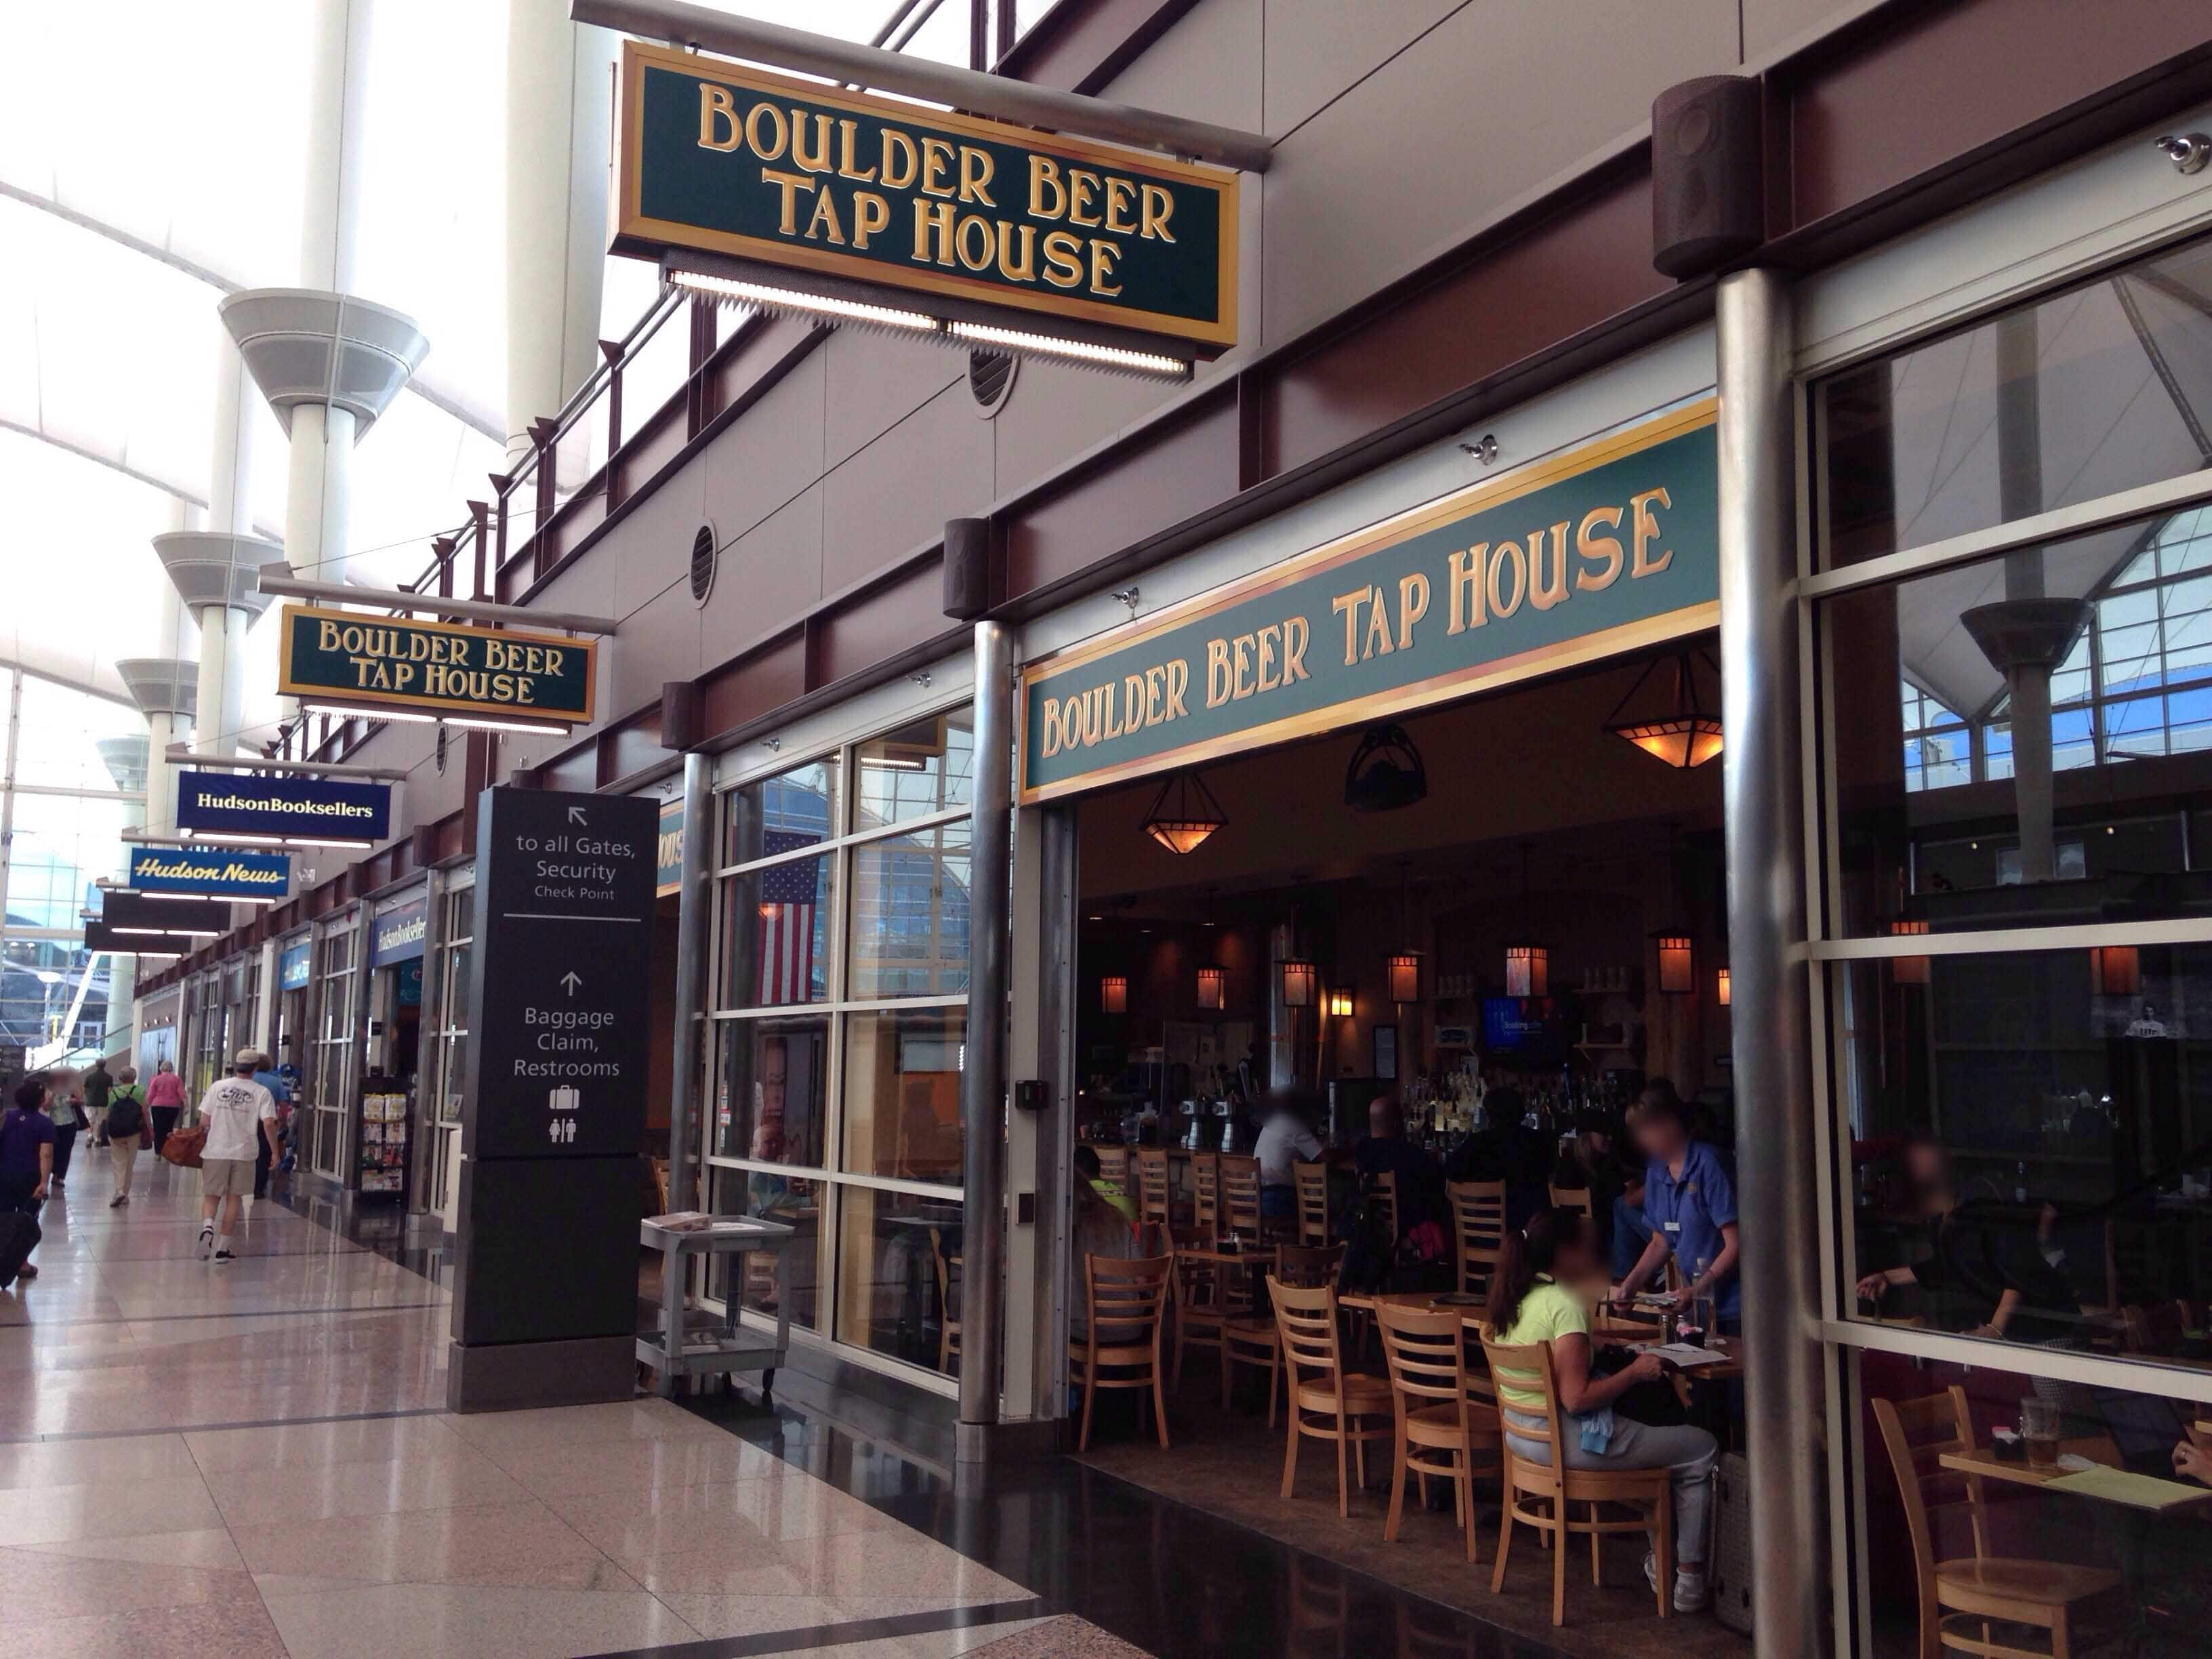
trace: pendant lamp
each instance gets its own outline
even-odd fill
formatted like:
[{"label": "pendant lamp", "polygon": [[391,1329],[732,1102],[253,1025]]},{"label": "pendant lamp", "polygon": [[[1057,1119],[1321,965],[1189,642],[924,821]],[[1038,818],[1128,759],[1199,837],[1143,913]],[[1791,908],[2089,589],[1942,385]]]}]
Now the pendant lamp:
[{"label": "pendant lamp", "polygon": [[1693,946],[1691,936],[1680,933],[1662,933],[1655,936],[1658,961],[1658,988],[1662,994],[1674,995],[1688,994],[1694,989]]},{"label": "pendant lamp", "polygon": [[1507,996],[1522,999],[1540,999],[1548,995],[1548,951],[1543,947],[1528,945],[1511,945],[1505,948],[1505,986]]},{"label": "pendant lamp", "polygon": [[1300,958],[1284,958],[1279,963],[1283,1000],[1287,1007],[1298,1008],[1314,1006],[1317,989],[1317,967],[1312,961]]},{"label": "pendant lamp", "polygon": [[1223,809],[1195,771],[1174,773],[1164,784],[1142,823],[1144,830],[1170,852],[1184,855],[1193,851],[1227,823]]},{"label": "pendant lamp", "polygon": [[1717,1005],[1724,1007],[1730,1006],[1731,994],[1731,984],[1730,969],[1724,966],[1717,969]]},{"label": "pendant lamp", "polygon": [[1197,971],[1197,1006],[1200,1010],[1219,1012],[1224,1008],[1225,972],[1218,966],[1200,967]]},{"label": "pendant lamp", "polygon": [[1121,975],[1103,976],[1100,982],[1101,1012],[1109,1014],[1123,1014],[1127,1011],[1127,979]]},{"label": "pendant lamp", "polygon": [[[1890,963],[1893,982],[1902,985],[1928,985],[1930,976],[1930,958],[1925,956],[1905,956],[1892,958]],[[1929,933],[1929,923],[1923,919],[1899,919],[1889,924],[1893,937],[1919,937]]]},{"label": "pendant lamp", "polygon": [[[1718,668],[1704,652],[1686,650],[1649,664],[1607,720],[1606,729],[1674,768],[1686,769],[1699,766],[1723,752],[1723,726],[1718,712],[1706,712],[1700,701],[1696,683],[1695,659],[1703,657],[1717,678]],[[1674,683],[1671,706],[1628,716],[1624,714],[1662,664],[1671,664]]]},{"label": "pendant lamp", "polygon": [[1368,813],[1399,810],[1425,799],[1428,790],[1425,763],[1419,750],[1403,728],[1393,723],[1370,727],[1363,736],[1348,763],[1344,788],[1345,805],[1355,811]]},{"label": "pendant lamp", "polygon": [[2142,978],[2138,950],[2132,946],[2106,946],[2091,950],[2093,993],[2106,996],[2134,996],[2141,994]]}]

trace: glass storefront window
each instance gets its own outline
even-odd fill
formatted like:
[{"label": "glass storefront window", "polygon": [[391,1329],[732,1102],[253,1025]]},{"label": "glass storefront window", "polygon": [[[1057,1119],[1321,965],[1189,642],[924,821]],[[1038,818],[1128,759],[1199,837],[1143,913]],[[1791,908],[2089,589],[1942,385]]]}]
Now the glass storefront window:
[{"label": "glass storefront window", "polygon": [[468,1045],[467,1012],[471,979],[474,885],[471,883],[447,887],[441,893],[441,960],[436,990],[437,1006],[433,1030],[434,1066],[429,1099],[434,1140],[429,1165],[432,1208],[444,1212],[452,1199],[449,1179],[461,1126]]},{"label": "glass storefront window", "polygon": [[830,839],[835,833],[839,759],[831,755],[730,791],[726,799],[721,864],[726,866],[749,863]]},{"label": "glass storefront window", "polygon": [[823,1164],[828,1078],[830,1020],[824,1016],[726,1021],[721,1028],[722,1070],[716,1102],[716,1148],[721,1156],[817,1168]]},{"label": "glass storefront window", "polygon": [[723,1006],[771,1006],[822,1002],[830,997],[830,935],[837,859],[825,853],[789,859],[722,878]]},{"label": "glass storefront window", "polygon": [[[714,1170],[715,1213],[757,1216],[793,1227],[795,1236],[783,1257],[752,1254],[742,1258],[742,1278],[736,1289],[744,1308],[772,1319],[781,1304],[787,1303],[791,1324],[799,1329],[818,1329],[819,1240],[823,1182],[766,1171],[723,1168]],[[731,1294],[733,1257],[715,1258],[713,1294],[726,1298]]]},{"label": "glass storefront window", "polygon": [[909,834],[865,842],[854,851],[849,994],[855,1000],[961,994],[968,988],[969,823],[962,820]]},{"label": "glass storefront window", "polygon": [[863,832],[967,805],[970,798],[972,761],[972,715],[965,708],[926,720],[857,746],[855,751],[856,799],[854,832]]},{"label": "glass storefront window", "polygon": [[949,1374],[957,1370],[957,1330],[959,1307],[962,1206],[957,1200],[851,1186],[841,1188],[836,1334],[838,1340],[927,1369]]},{"label": "glass storefront window", "polygon": [[852,1015],[848,1021],[843,1078],[844,1152],[841,1167],[848,1172],[958,1186],[963,1176],[963,1140],[959,1100],[966,1018],[965,1006]]},{"label": "glass storefront window", "polygon": [[1820,519],[1823,567],[1848,565],[2197,471],[2206,465],[2199,437],[2202,364],[2212,345],[2212,240],[2164,251],[2108,276],[1828,380],[1814,388],[1814,417],[1820,446]]}]

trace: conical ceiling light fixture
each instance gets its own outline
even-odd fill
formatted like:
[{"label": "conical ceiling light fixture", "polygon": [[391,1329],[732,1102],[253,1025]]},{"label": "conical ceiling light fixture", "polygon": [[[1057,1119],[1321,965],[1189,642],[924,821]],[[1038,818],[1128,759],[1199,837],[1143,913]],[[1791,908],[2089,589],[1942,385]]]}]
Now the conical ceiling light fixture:
[{"label": "conical ceiling light fixture", "polygon": [[1363,812],[1389,811],[1408,806],[1425,798],[1428,789],[1425,763],[1418,749],[1401,726],[1385,723],[1368,729],[1357,746],[1347,766],[1344,791],[1345,804],[1352,811]]},{"label": "conical ceiling light fixture", "polygon": [[[1703,659],[1717,678],[1719,669],[1705,652],[1684,650],[1668,659],[1657,659],[1650,663],[1610,714],[1604,728],[1676,769],[1688,769],[1719,756],[1723,749],[1723,724],[1718,712],[1705,712],[1698,695],[1694,659]],[[1623,715],[1661,665],[1671,663],[1674,687],[1671,710],[1631,718]]]},{"label": "conical ceiling light fixture", "polygon": [[1220,805],[1194,770],[1173,774],[1163,786],[1142,823],[1146,834],[1173,854],[1186,854],[1193,851],[1227,823]]}]

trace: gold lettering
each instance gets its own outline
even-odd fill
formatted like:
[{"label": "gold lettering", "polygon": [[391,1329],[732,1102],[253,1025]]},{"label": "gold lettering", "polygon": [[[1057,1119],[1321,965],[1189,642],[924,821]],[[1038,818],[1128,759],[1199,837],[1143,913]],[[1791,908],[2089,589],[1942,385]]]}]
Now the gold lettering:
[{"label": "gold lettering", "polygon": [[1256,633],[1257,671],[1257,688],[1261,693],[1277,689],[1281,682],[1276,666],[1280,632],[1280,624],[1262,626]]},{"label": "gold lettering", "polygon": [[1623,510],[1614,506],[1593,509],[1585,514],[1577,528],[1576,552],[1578,558],[1590,562],[1603,571],[1601,575],[1588,569],[1577,571],[1576,587],[1583,591],[1600,591],[1610,586],[1620,574],[1624,561],[1624,549],[1615,537],[1593,534],[1594,526],[1602,526],[1617,531],[1623,517]]},{"label": "gold lettering", "polygon": [[1056,700],[1047,696],[1042,701],[1042,757],[1048,758],[1059,752],[1063,738],[1064,730],[1060,705]]},{"label": "gold lettering", "polygon": [[805,234],[807,240],[815,240],[818,230],[828,242],[842,246],[846,240],[834,203],[834,191],[823,187],[817,192],[815,209]]},{"label": "gold lettering", "polygon": [[1099,175],[1088,170],[1071,167],[1068,172],[1069,204],[1066,221],[1072,225],[1085,228],[1100,228],[1102,222],[1092,206],[1094,198],[1101,185]]},{"label": "gold lettering", "polygon": [[1167,718],[1173,719],[1186,715],[1188,712],[1185,698],[1188,678],[1188,664],[1178,658],[1168,664],[1169,678],[1167,695],[1168,710]]},{"label": "gold lettering", "polygon": [[[955,247],[961,264],[971,271],[982,271],[990,269],[995,256],[995,238],[992,222],[978,216],[969,215],[959,217],[954,239]],[[970,230],[981,231],[981,252],[970,253]],[[944,210],[949,213],[952,210],[949,205]]]},{"label": "gold lettering", "polygon": [[1214,638],[1207,641],[1207,686],[1206,708],[1216,708],[1231,698],[1231,678],[1227,642],[1224,638]]},{"label": "gold lettering", "polygon": [[1346,666],[1352,665],[1358,661],[1358,630],[1359,608],[1370,601],[1372,590],[1364,587],[1358,590],[1335,597],[1332,602],[1332,610],[1344,617],[1346,642],[1344,660]]},{"label": "gold lettering", "polygon": [[1107,202],[1104,227],[1109,232],[1121,235],[1137,234],[1140,226],[1127,218],[1127,210],[1136,203],[1137,188],[1133,181],[1117,176],[1109,176],[1105,182]]},{"label": "gold lettering", "polygon": [[1147,726],[1158,723],[1165,717],[1164,710],[1167,672],[1164,664],[1147,668],[1144,675],[1145,697],[1145,723]]},{"label": "gold lettering", "polygon": [[[882,182],[887,189],[902,190],[911,186],[918,175],[919,161],[913,139],[901,130],[886,127],[882,133]],[[894,161],[903,162],[902,170],[894,174]]]},{"label": "gold lettering", "polygon": [[1030,157],[1029,217],[1047,220],[1059,220],[1066,210],[1066,192],[1057,161],[1050,157],[1032,154]]},{"label": "gold lettering", "polygon": [[805,172],[818,173],[832,172],[832,117],[827,114],[817,114],[812,118],[817,144],[810,155],[806,143],[808,116],[805,111],[795,107],[791,110],[791,152],[793,163]]},{"label": "gold lettering", "polygon": [[1630,573],[1632,580],[1664,571],[1671,562],[1671,550],[1662,550],[1655,559],[1646,556],[1651,543],[1658,539],[1661,532],[1653,505],[1671,508],[1671,497],[1663,487],[1631,496],[1630,507],[1632,515],[1632,555]]},{"label": "gold lettering", "polygon": [[[874,167],[860,170],[854,164],[858,144],[857,123],[851,119],[840,119],[839,124],[841,158],[838,170],[840,176],[860,183],[874,182],[878,177]],[[865,245],[856,240],[856,246]]]},{"label": "gold lettering", "polygon": [[1109,286],[1106,280],[1112,273],[1120,252],[1118,245],[1101,239],[1092,239],[1090,243],[1091,255],[1091,290],[1096,294],[1109,296],[1121,295],[1123,289],[1118,284]]},{"label": "gold lettering", "polygon": [[1146,683],[1144,675],[1140,672],[1126,675],[1123,681],[1123,700],[1126,705],[1125,730],[1131,734],[1143,728],[1146,722]]},{"label": "gold lettering", "polygon": [[1127,734],[1117,704],[1115,683],[1109,680],[1099,690],[1103,717],[1102,730],[1102,741],[1110,741]]},{"label": "gold lettering", "polygon": [[[756,105],[748,113],[745,124],[745,137],[748,146],[764,161],[778,159],[783,153],[789,140],[783,112],[773,105],[764,102]],[[772,135],[772,139],[764,139],[763,134],[765,117],[766,130]]]},{"label": "gold lettering", "polygon": [[[1036,279],[1036,228],[1028,225],[1013,226],[1000,220],[997,223],[999,268],[1002,275],[1011,281],[1033,283]],[[1018,245],[1020,251],[1018,258],[1012,257]]]},{"label": "gold lettering", "polygon": [[1047,266],[1043,274],[1045,283],[1063,289],[1073,289],[1083,281],[1084,269],[1081,256],[1082,243],[1079,238],[1066,231],[1051,231],[1042,240]]},{"label": "gold lettering", "polygon": [[1413,625],[1426,614],[1431,597],[1430,584],[1425,574],[1414,573],[1401,577],[1399,585],[1400,618],[1398,644],[1401,649],[1411,648]]},{"label": "gold lettering", "polygon": [[1481,544],[1448,554],[1449,635],[1486,625],[1484,585],[1488,544]]},{"label": "gold lettering", "polygon": [[1252,636],[1247,634],[1235,636],[1231,645],[1231,655],[1234,666],[1232,700],[1242,700],[1255,695],[1250,674]]},{"label": "gold lettering", "polygon": [[853,244],[856,249],[866,249],[872,235],[887,228],[890,221],[890,204],[884,198],[873,191],[856,191],[854,197],[855,218]]},{"label": "gold lettering", "polygon": [[951,141],[935,137],[925,137],[921,141],[922,161],[921,190],[926,195],[947,198],[954,194],[954,185],[945,177],[955,160],[955,146]]},{"label": "gold lettering", "polygon": [[[708,82],[701,82],[699,147],[725,152],[736,149],[743,139],[729,88]],[[726,139],[717,137],[715,129],[718,121],[727,123],[729,131]]]},{"label": "gold lettering", "polygon": [[[1490,557],[1486,583],[1488,604],[1491,613],[1502,621],[1518,611],[1526,592],[1527,578],[1525,556],[1519,544],[1509,540],[1498,544]],[[1512,564],[1513,576],[1512,597],[1510,604],[1504,599],[1500,576],[1510,554]]]},{"label": "gold lettering", "polygon": [[[545,672],[550,675],[559,675],[562,672],[566,653],[562,649],[548,647],[546,651]],[[467,642],[465,639],[455,639],[454,643],[465,652]]]},{"label": "gold lettering", "polygon": [[797,235],[795,215],[795,192],[801,189],[813,191],[817,183],[811,178],[775,169],[763,168],[762,181],[777,185],[781,190],[779,229],[785,235]]},{"label": "gold lettering", "polygon": [[340,629],[337,624],[325,619],[318,623],[317,649],[323,652],[337,652],[342,648]]},{"label": "gold lettering", "polygon": [[989,153],[963,144],[958,150],[959,169],[958,199],[964,203],[972,203],[994,208],[996,204],[988,189],[994,175],[994,165]]},{"label": "gold lettering", "polygon": [[1167,228],[1175,205],[1170,191],[1160,185],[1148,183],[1140,187],[1140,207],[1141,238],[1148,240],[1155,239],[1172,243],[1176,240]]},{"label": "gold lettering", "polygon": [[[1569,525],[1562,521],[1551,526],[1548,532],[1540,528],[1532,532],[1528,539],[1529,599],[1536,609],[1545,611],[1567,600],[1571,593],[1567,570]],[[1548,541],[1553,554],[1552,577],[1546,577],[1546,548]]]},{"label": "gold lettering", "polygon": [[1392,641],[1384,590],[1379,585],[1371,589],[1371,605],[1366,637],[1360,657],[1364,660],[1376,654],[1390,654],[1395,648]]},{"label": "gold lettering", "polygon": [[954,264],[954,209],[949,203],[934,204],[918,199],[914,202],[915,228],[913,258],[917,263],[928,263],[933,259],[939,265],[949,267]]},{"label": "gold lettering", "polygon": [[1284,624],[1285,634],[1283,684],[1286,686],[1294,682],[1310,678],[1304,660],[1308,641],[1308,624],[1304,616],[1295,616],[1286,619]]}]

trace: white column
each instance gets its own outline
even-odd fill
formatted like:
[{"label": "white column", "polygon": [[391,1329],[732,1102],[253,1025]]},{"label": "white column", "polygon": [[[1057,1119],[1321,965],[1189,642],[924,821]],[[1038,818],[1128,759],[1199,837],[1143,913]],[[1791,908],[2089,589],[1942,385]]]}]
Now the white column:
[{"label": "white column", "polygon": [[359,213],[360,185],[365,155],[366,71],[373,0],[315,0],[308,71],[308,126],[305,136],[300,280],[301,287],[343,293],[352,289]]},{"label": "white column", "polygon": [[516,460],[530,448],[526,429],[532,421],[552,416],[597,367],[606,228],[606,170],[611,116],[611,73],[618,38],[611,31],[571,23],[567,0],[508,0],[506,127],[507,296],[507,355],[506,416],[508,459]]},{"label": "white column", "polygon": [[351,410],[305,402],[292,409],[285,537],[286,559],[297,576],[315,581],[343,581],[349,550],[350,456],[356,439],[356,420]]}]

